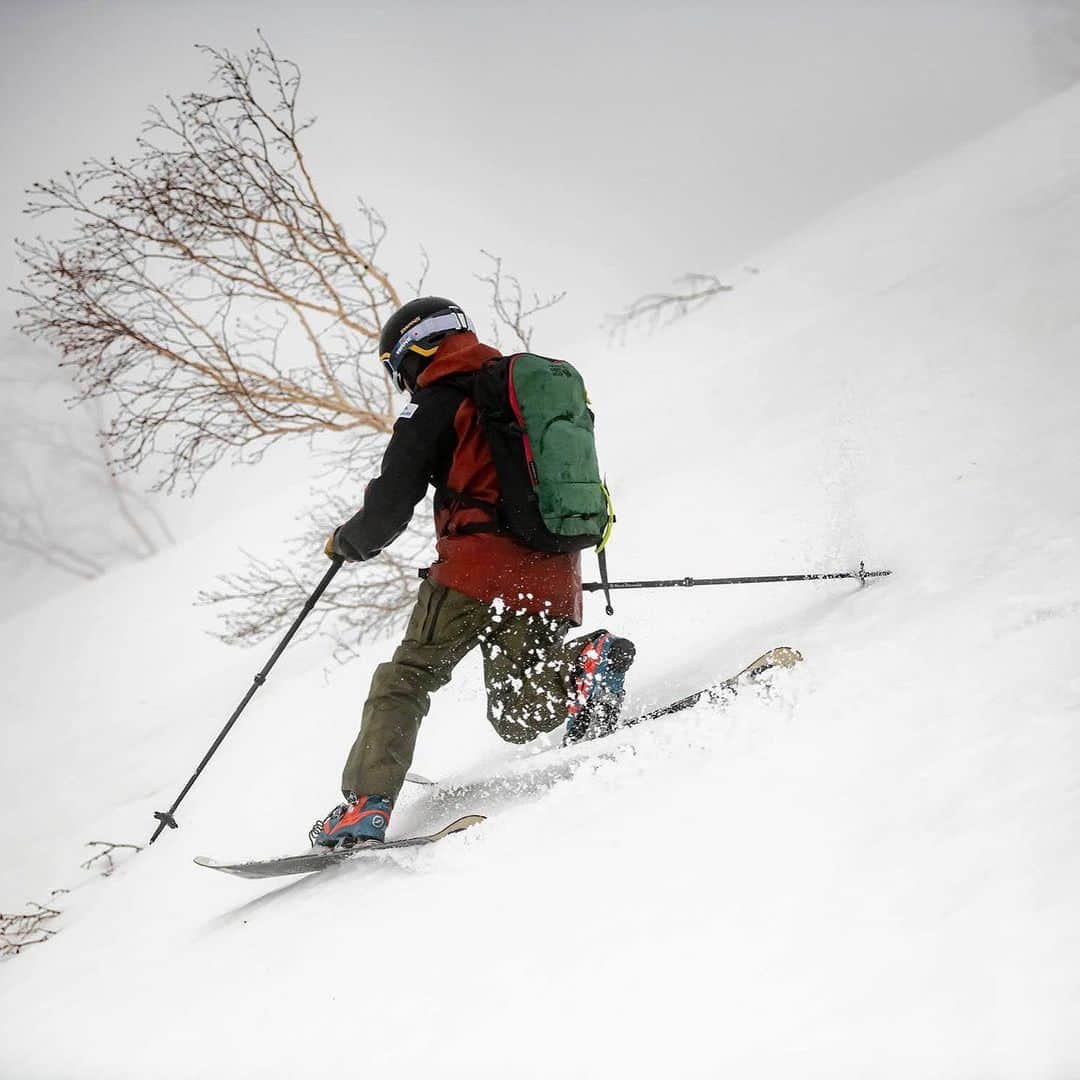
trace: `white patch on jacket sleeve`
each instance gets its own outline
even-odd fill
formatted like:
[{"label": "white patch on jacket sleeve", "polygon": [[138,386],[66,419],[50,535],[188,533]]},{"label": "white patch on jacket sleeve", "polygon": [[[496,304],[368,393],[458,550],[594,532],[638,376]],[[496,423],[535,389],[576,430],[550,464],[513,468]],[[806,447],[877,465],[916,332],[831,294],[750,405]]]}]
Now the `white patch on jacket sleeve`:
[{"label": "white patch on jacket sleeve", "polygon": [[399,415],[398,419],[407,419],[412,417],[418,409],[418,405],[414,402],[409,402],[402,410]]}]

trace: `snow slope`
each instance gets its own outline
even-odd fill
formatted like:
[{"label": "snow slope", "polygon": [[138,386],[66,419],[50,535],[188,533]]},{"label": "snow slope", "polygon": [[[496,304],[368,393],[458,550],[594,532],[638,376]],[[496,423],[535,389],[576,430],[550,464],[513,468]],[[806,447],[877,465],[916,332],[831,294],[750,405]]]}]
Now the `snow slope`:
[{"label": "snow slope", "polygon": [[[0,967],[0,1075],[24,1077],[292,1077],[342,1075],[536,1076],[1063,1077],[1080,1074],[1080,854],[1080,593],[1079,376],[1080,88],[1048,102],[997,132],[836,212],[758,259],[730,294],[661,337],[609,354],[585,347],[569,353],[588,373],[621,523],[612,555],[615,576],[766,573],[870,563],[897,571],[864,591],[844,583],[620,595],[614,623],[640,644],[631,690],[638,705],[679,693],[781,641],[801,647],[808,661],[763,696],[745,695],[723,713],[704,706],[563,759],[505,746],[484,728],[477,666],[469,663],[436,702],[414,767],[448,782],[435,792],[410,789],[393,823],[402,834],[475,808],[491,819],[462,838],[299,881],[247,883],[195,869],[191,856],[268,854],[299,845],[309,820],[328,807],[379,645],[327,680],[327,643],[310,640],[289,653],[182,809],[182,827],[102,881],[76,871],[85,839],[142,840],[246,686],[262,656],[231,653],[200,634],[208,616],[185,605],[250,524],[253,509],[150,563],[129,568],[0,627],[7,751],[0,769],[4,909],[72,883],[57,938]],[[290,515],[284,499],[257,508],[265,527]]]}]

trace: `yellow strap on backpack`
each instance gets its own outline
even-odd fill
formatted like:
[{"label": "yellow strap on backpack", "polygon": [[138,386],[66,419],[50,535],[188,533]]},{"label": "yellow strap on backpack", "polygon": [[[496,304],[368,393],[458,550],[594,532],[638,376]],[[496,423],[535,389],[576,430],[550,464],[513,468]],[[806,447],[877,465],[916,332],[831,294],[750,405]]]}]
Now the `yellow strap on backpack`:
[{"label": "yellow strap on backpack", "polygon": [[605,495],[607,511],[607,523],[600,543],[596,549],[601,580],[605,601],[605,610],[608,615],[614,614],[610,592],[605,548],[610,538],[615,520],[615,516],[610,492],[605,482],[602,482],[602,489]]},{"label": "yellow strap on backpack", "polygon": [[603,534],[601,540],[596,549],[598,553],[603,551],[608,544],[613,528],[615,521],[615,517],[612,498],[605,481],[601,485],[605,496],[607,512],[607,523]]}]

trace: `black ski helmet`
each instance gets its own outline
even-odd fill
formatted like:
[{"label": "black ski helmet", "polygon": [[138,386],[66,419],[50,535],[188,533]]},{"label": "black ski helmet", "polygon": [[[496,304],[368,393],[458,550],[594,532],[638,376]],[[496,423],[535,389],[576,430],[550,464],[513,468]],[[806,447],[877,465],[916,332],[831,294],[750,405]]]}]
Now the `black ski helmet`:
[{"label": "black ski helmet", "polygon": [[404,361],[409,351],[424,357],[431,357],[440,341],[450,333],[475,330],[472,322],[461,308],[453,301],[440,297],[424,297],[406,303],[387,320],[381,332],[379,344],[380,358],[399,390],[405,391],[407,387],[403,370]]}]

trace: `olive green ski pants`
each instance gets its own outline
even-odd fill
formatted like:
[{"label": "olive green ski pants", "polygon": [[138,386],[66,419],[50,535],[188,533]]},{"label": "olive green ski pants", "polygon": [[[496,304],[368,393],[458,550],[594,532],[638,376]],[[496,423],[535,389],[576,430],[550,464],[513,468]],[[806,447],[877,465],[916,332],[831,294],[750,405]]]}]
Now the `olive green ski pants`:
[{"label": "olive green ski pants", "polygon": [[468,597],[458,591],[424,580],[404,637],[390,661],[377,666],[363,711],[362,726],[348,756],[342,779],[342,791],[397,797],[412,760],[419,727],[430,706],[430,694],[447,684],[456,665],[477,645],[481,647],[487,698],[487,717],[497,733],[506,741],[523,744],[561,725],[566,720],[574,663],[586,639],[564,642],[570,622],[541,615],[515,613],[497,603],[493,605]]}]

